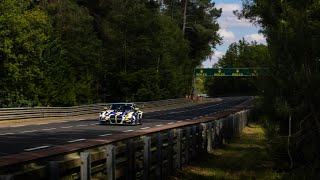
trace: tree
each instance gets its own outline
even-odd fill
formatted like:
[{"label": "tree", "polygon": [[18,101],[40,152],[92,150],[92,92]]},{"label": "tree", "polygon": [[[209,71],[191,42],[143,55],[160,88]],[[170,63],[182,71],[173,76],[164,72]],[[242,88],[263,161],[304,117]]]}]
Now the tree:
[{"label": "tree", "polygon": [[216,18],[220,15],[221,11],[215,9],[210,1],[193,1],[188,8],[188,12],[195,15],[188,18],[188,26],[182,32],[181,20],[169,15],[169,9],[177,13],[182,9],[164,5],[160,5],[155,1],[109,0],[93,1],[85,0],[43,1],[26,1],[22,3],[16,0],[10,1],[6,0],[1,2],[1,11],[5,13],[0,15],[0,55],[1,61],[0,68],[5,70],[0,72],[0,83],[4,86],[0,90],[0,94],[6,98],[1,99],[3,106],[33,106],[37,105],[54,106],[66,106],[105,101],[145,101],[179,97],[189,94],[192,84],[193,68],[208,56],[220,39],[217,33],[219,27],[216,22]]},{"label": "tree", "polygon": [[185,60],[189,51],[188,44],[184,39],[181,31],[173,19],[160,13],[158,5],[154,2],[124,0],[120,1],[113,0],[106,3],[97,4],[91,1],[86,3],[95,17],[97,29],[104,43],[105,54],[104,63],[104,67],[100,75],[103,88],[108,89],[110,94],[109,101],[126,101],[140,99],[141,92],[157,92],[153,96],[149,96],[152,100],[177,97],[180,96],[187,91],[190,84],[183,75],[185,70]]},{"label": "tree", "polygon": [[97,74],[96,72],[99,68],[99,64],[101,57],[101,43],[93,27],[93,18],[85,7],[80,6],[73,1],[69,0],[52,2],[45,7],[50,17],[54,33],[50,40],[51,40],[46,52],[46,62],[49,68],[47,69],[46,74],[47,78],[45,87],[46,103],[53,105],[74,105],[84,103],[86,104],[94,102],[96,98],[96,84]]},{"label": "tree", "polygon": [[[244,39],[242,39],[237,42],[230,44],[228,49],[225,55],[220,58],[215,66],[222,68],[267,68],[270,61],[270,56],[269,51],[267,46],[262,44],[257,44],[257,42],[248,42]],[[205,86],[207,91],[211,96],[222,95],[239,95],[237,94],[246,95],[250,94],[252,95],[256,94],[264,88],[261,85],[261,78],[251,77],[219,77],[205,80]]]},{"label": "tree", "polygon": [[[273,76],[271,81],[273,86],[267,85],[263,100],[263,109],[268,112],[269,119],[268,124],[275,124],[280,126],[279,130],[272,130],[282,135],[288,135],[289,130],[288,121],[289,117],[292,117],[293,145],[288,149],[293,151],[293,158],[294,162],[306,163],[311,163],[319,168],[318,164],[320,146],[317,142],[320,136],[320,130],[319,111],[317,110],[320,105],[320,87],[318,83],[320,79],[319,66],[320,53],[318,49],[320,41],[320,32],[317,30],[320,26],[320,18],[319,14],[320,6],[318,1],[305,1],[283,0],[279,1],[261,0],[254,0],[250,1],[244,1],[244,10],[238,13],[239,17],[249,18],[253,22],[262,26],[262,32],[266,35],[270,50],[272,60],[270,64]],[[283,147],[287,144],[281,144]]]},{"label": "tree", "polygon": [[[220,8],[219,10],[214,7],[215,3],[209,0],[195,0],[191,1],[187,0],[177,1],[179,0],[175,0],[171,1],[164,1],[167,8],[166,9],[165,13],[169,16],[176,20],[182,30],[185,25],[184,33],[186,38],[190,43],[190,49],[189,58],[191,62],[191,70],[195,67],[201,64],[207,57],[211,55],[214,48],[220,43],[221,39],[218,33],[219,27],[217,20],[220,16],[222,11]],[[183,19],[186,18],[186,21]],[[184,8],[186,5],[186,9]]]},{"label": "tree", "polygon": [[2,85],[0,93],[2,98],[2,106],[25,106],[40,105],[41,101],[40,92],[45,78],[43,68],[42,66],[44,61],[42,54],[49,40],[51,29],[52,28],[48,20],[48,16],[34,4],[30,1],[6,0],[0,1],[0,58],[0,64],[1,72],[0,81]]}]

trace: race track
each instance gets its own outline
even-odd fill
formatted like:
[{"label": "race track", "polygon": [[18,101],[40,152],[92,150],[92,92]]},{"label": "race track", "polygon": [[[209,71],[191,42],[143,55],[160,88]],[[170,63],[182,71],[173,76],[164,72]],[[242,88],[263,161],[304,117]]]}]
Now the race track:
[{"label": "race track", "polygon": [[141,129],[148,129],[154,127],[164,126],[168,124],[179,123],[184,121],[188,121],[205,116],[209,116],[214,113],[234,107],[251,99],[253,97],[224,97],[222,102],[211,102],[187,107],[168,110],[144,113],[144,121],[143,125],[133,126],[107,125],[98,125],[97,119],[91,119],[75,121],[56,122],[56,123],[37,122],[37,124],[31,125],[17,125],[14,127],[10,127],[0,128],[0,156],[3,156],[41,149],[49,148],[54,146],[72,143],[79,142],[100,137],[111,136],[121,133],[126,133]]}]

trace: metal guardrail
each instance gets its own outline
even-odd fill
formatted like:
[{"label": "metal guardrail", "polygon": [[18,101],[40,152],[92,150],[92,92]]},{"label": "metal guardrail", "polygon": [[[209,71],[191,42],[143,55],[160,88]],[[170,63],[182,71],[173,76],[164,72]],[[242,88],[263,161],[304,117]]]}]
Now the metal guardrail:
[{"label": "metal guardrail", "polygon": [[23,158],[30,156],[32,160],[25,162],[4,164],[7,159],[3,158],[0,162],[0,180],[41,179],[49,179],[53,180],[64,179],[76,179],[87,180],[92,178],[103,179],[163,179],[172,173],[174,169],[180,169],[182,165],[196,159],[199,154],[210,151],[215,147],[224,143],[224,141],[236,136],[240,136],[241,131],[246,125],[249,119],[253,118],[251,110],[243,110],[244,108],[236,108],[238,109],[222,112],[214,118],[191,121],[186,122],[181,125],[173,125],[152,130],[146,130],[135,133],[127,133],[120,135],[122,137],[115,137],[103,140],[93,141],[94,145],[86,146],[82,143],[77,146],[79,150],[66,151],[67,145],[62,147],[65,152],[57,154],[53,156],[41,157],[40,153],[34,153],[24,154]]},{"label": "metal guardrail", "polygon": [[[7,120],[25,119],[38,118],[62,117],[63,117],[84,115],[98,113],[105,107],[112,103],[98,103],[100,104],[84,105],[80,106],[64,107],[37,107],[15,108],[0,108],[0,121]],[[164,106],[182,103],[190,102],[192,100],[183,98],[179,98],[177,99],[172,99],[156,101],[144,102],[136,102],[137,105],[142,108],[147,108]]]}]

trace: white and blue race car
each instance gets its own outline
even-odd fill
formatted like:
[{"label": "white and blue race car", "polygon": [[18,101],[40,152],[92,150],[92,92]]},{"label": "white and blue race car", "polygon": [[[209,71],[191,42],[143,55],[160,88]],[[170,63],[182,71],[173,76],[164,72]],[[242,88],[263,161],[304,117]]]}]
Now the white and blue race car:
[{"label": "white and blue race car", "polygon": [[112,103],[107,109],[106,107],[104,111],[100,112],[99,123],[100,124],[112,124],[135,125],[140,124],[140,125],[144,122],[142,118],[143,112],[139,110],[134,103]]}]

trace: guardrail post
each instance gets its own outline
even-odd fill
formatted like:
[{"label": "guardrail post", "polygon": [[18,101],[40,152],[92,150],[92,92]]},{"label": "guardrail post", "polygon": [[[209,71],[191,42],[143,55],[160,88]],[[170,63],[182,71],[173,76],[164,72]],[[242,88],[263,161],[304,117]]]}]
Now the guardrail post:
[{"label": "guardrail post", "polygon": [[242,113],[244,113],[244,124],[243,128],[245,128],[248,123],[248,114],[249,110],[246,110]]},{"label": "guardrail post", "polygon": [[87,152],[82,152],[80,153],[81,163],[81,180],[90,180],[91,178],[91,154]]},{"label": "guardrail post", "polygon": [[197,145],[196,142],[197,144],[196,140],[197,142],[196,137],[196,133],[197,127],[198,126],[194,125],[192,127],[192,157],[195,157],[197,155],[196,146]]},{"label": "guardrail post", "polygon": [[213,148],[215,148],[216,140],[216,121],[213,121],[212,124],[212,142]]},{"label": "guardrail post", "polygon": [[240,136],[242,128],[243,120],[243,115],[240,111],[239,114],[239,136]]},{"label": "guardrail post", "polygon": [[229,136],[230,140],[234,137],[233,130],[234,125],[233,122],[233,115],[231,115],[228,117],[229,125],[229,131],[228,129],[229,133],[230,137]]},{"label": "guardrail post", "polygon": [[163,175],[162,171],[163,173],[162,169],[163,165],[163,154],[162,156],[163,152],[162,150],[163,144],[163,140],[162,133],[160,132],[158,132],[157,135],[158,142],[157,147],[157,158],[158,162],[157,163],[157,167],[156,171],[157,179],[162,180],[163,178],[162,173]]},{"label": "guardrail post", "polygon": [[230,130],[231,136],[233,139],[234,135],[234,130],[235,126],[234,121],[234,117],[233,116],[235,115],[232,114],[228,117],[230,117],[230,127],[231,125]]},{"label": "guardrail post", "polygon": [[217,146],[221,146],[222,142],[222,138],[221,135],[222,137],[221,127],[220,123],[221,125],[221,119],[214,121],[216,122],[216,126],[215,131],[216,129],[215,143]]},{"label": "guardrail post", "polygon": [[46,110],[42,109],[39,109],[39,111],[40,117],[45,118],[46,116],[45,117],[45,112],[44,111]]},{"label": "guardrail post", "polygon": [[243,112],[240,111],[239,114],[240,118],[238,119],[240,119],[239,123],[240,121],[240,125],[239,128],[240,126],[239,130],[240,134],[241,134],[241,132],[243,124]]},{"label": "guardrail post", "polygon": [[48,164],[49,168],[50,180],[59,180],[60,178],[59,162],[57,161],[50,161]]},{"label": "guardrail post", "polygon": [[[60,178],[59,162],[57,161],[49,161],[48,165],[49,169],[49,172],[50,180],[59,180]],[[1,176],[0,178],[1,180]]]},{"label": "guardrail post", "polygon": [[207,142],[207,152],[210,152],[212,149],[212,122],[208,122],[210,123],[207,123],[208,130],[207,139],[208,137]]},{"label": "guardrail post", "polygon": [[222,120],[223,137],[223,139],[227,142],[229,142],[230,138],[229,121],[229,116],[225,118]]},{"label": "guardrail post", "polygon": [[191,129],[190,127],[186,127],[185,143],[185,162],[188,163],[189,163],[190,157],[190,129]]},{"label": "guardrail post", "polygon": [[181,169],[182,163],[182,141],[183,129],[177,129],[177,168],[180,169]]},{"label": "guardrail post", "polygon": [[226,120],[225,122],[226,119],[224,118],[219,120],[220,122],[220,145],[226,144],[225,143],[225,132],[226,134],[225,129],[225,124]]},{"label": "guardrail post", "polygon": [[240,133],[239,128],[240,130],[239,126],[240,122],[239,124],[240,118],[239,117],[239,113],[235,113],[233,117],[234,124],[235,126],[234,131],[235,129],[234,135],[235,133],[235,137],[239,137],[240,135]]},{"label": "guardrail post", "polygon": [[168,131],[168,157],[167,155],[168,159],[168,173],[169,175],[172,174],[173,166],[173,148],[174,138],[174,134],[172,129],[171,129],[169,130]]},{"label": "guardrail post", "polygon": [[135,168],[135,148],[134,139],[129,139],[127,144],[128,152],[128,178],[129,180],[133,180],[136,179]]},{"label": "guardrail post", "polygon": [[149,169],[151,166],[150,167],[151,151],[151,137],[147,136],[144,136],[144,164],[143,178],[144,180],[148,180],[149,178]]},{"label": "guardrail post", "polygon": [[106,162],[107,167],[106,167],[108,180],[114,180],[116,179],[115,174],[116,167],[115,166],[115,159],[116,161],[115,154],[115,146],[111,144],[109,145],[106,146],[107,153],[106,151],[107,156],[107,160],[106,158],[107,164]]},{"label": "guardrail post", "polygon": [[203,129],[201,124],[198,124],[198,138],[197,136],[198,142],[198,150],[197,148],[198,152],[201,152],[202,151],[203,137],[202,138]]},{"label": "guardrail post", "polygon": [[202,150],[207,150],[207,143],[208,145],[207,140],[207,123],[201,123],[201,128],[203,129],[202,134],[202,141],[203,147],[201,144],[201,150],[204,151]]}]

